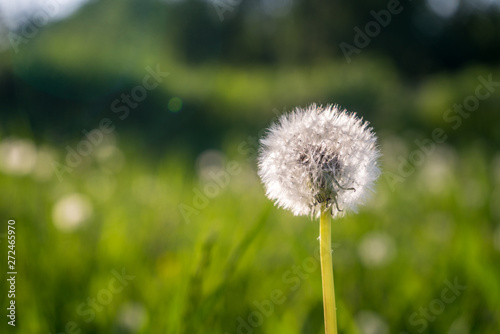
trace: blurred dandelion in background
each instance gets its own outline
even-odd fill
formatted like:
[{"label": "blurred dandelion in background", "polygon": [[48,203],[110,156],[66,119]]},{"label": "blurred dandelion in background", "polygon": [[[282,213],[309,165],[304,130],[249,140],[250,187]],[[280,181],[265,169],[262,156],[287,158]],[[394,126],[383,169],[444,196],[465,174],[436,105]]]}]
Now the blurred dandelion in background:
[{"label": "blurred dandelion in background", "polygon": [[358,246],[358,253],[362,264],[366,267],[378,267],[386,265],[392,261],[396,253],[396,246],[391,236],[383,232],[369,232],[363,236]]},{"label": "blurred dandelion in background", "polygon": [[443,192],[451,181],[453,181],[453,177],[457,164],[457,154],[453,148],[444,145],[436,148],[436,152],[427,158],[425,164],[423,164],[420,175],[420,182],[424,188],[434,194],[439,194]]},{"label": "blurred dandelion in background", "polygon": [[220,172],[224,170],[227,158],[221,151],[211,149],[202,152],[197,158],[196,165],[198,176],[201,182],[205,183],[212,180],[212,174]]},{"label": "blurred dandelion in background", "polygon": [[470,332],[469,327],[470,329],[470,327],[466,318],[464,317],[460,317],[453,321],[447,334],[469,334]]},{"label": "blurred dandelion in background", "polygon": [[389,328],[387,324],[378,313],[371,311],[364,310],[357,313],[355,317],[355,320],[359,330],[360,334],[390,334]]},{"label": "blurred dandelion in background", "polygon": [[73,193],[59,199],[54,206],[52,212],[52,217],[54,225],[62,232],[71,232],[77,229],[81,226],[92,216],[93,208],[89,199],[84,195],[77,193]]},{"label": "blurred dandelion in background", "polygon": [[37,153],[36,148],[32,141],[24,139],[11,138],[0,141],[0,169],[3,173],[16,176],[26,175],[31,173],[36,164],[37,158]]},{"label": "blurred dandelion in background", "polygon": [[143,328],[146,323],[147,319],[147,311],[142,304],[135,302],[129,302],[122,306],[118,314],[117,319],[118,327],[122,330],[119,332],[130,333],[137,333]]}]

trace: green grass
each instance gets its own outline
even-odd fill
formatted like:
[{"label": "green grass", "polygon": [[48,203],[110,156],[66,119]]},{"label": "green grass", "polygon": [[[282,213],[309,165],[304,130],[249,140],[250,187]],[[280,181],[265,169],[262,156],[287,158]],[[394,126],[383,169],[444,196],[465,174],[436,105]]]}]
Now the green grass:
[{"label": "green grass", "polygon": [[[17,303],[18,320],[15,333],[71,333],[66,329],[81,329],[81,333],[238,333],[239,318],[258,325],[251,333],[321,333],[323,329],[321,283],[319,263],[315,255],[318,248],[318,222],[277,209],[265,196],[251,158],[226,152],[241,168],[205,207],[185,220],[179,210],[179,203],[193,206],[194,188],[203,189],[204,185],[193,172],[195,163],[175,154],[163,156],[157,164],[148,164],[123,148],[125,161],[121,169],[110,172],[92,156],[91,163],[82,165],[60,183],[54,175],[47,181],[38,181],[30,175],[16,176],[0,173],[0,205],[2,234],[6,231],[6,219],[16,219]],[[496,333],[498,328],[500,261],[497,199],[500,183],[498,168],[484,152],[473,146],[468,150],[458,152],[443,146],[392,192],[383,175],[377,186],[377,194],[359,213],[333,222],[333,258],[338,310],[339,333],[362,333],[360,323],[373,324],[373,311],[391,333],[418,333],[425,326],[425,333],[447,333],[452,324],[465,326],[472,333]],[[62,232],[53,225],[52,211],[56,202],[65,195],[76,192],[88,197],[94,215],[74,232]],[[370,265],[369,255],[360,255],[360,246],[372,232],[382,233],[395,247],[380,265]],[[446,280],[452,282],[456,279],[468,287],[430,321],[417,315],[421,308],[437,307]],[[115,272],[123,269],[134,278],[109,300],[103,299]],[[100,304],[94,316],[78,314],[78,307],[89,298],[100,298],[107,304]],[[395,172],[395,152],[382,141],[383,170]],[[7,306],[6,295],[2,292],[2,308]],[[6,238],[1,238],[2,250],[6,253]],[[121,317],[127,317],[133,325],[124,325]],[[452,159],[438,159],[451,153]],[[0,287],[6,292],[5,278]],[[412,325],[409,318],[417,311]],[[266,306],[262,312],[257,305]]]},{"label": "green grass", "polygon": [[[498,119],[499,88],[455,130],[443,118],[445,111],[475,93],[479,75],[500,81],[500,67],[471,64],[452,73],[443,72],[412,79],[402,77],[393,61],[365,50],[350,64],[331,55],[312,65],[283,64],[267,65],[231,64],[216,60],[187,65],[165,23],[170,14],[152,9],[143,26],[136,9],[126,10],[107,1],[99,11],[83,7],[80,19],[62,21],[46,27],[17,53],[0,53],[0,71],[6,83],[0,130],[0,145],[12,135],[40,142],[36,150],[49,154],[37,164],[37,171],[19,177],[0,170],[0,254],[7,255],[7,219],[16,219],[17,323],[15,330],[2,321],[0,333],[176,333],[323,333],[323,311],[318,249],[319,222],[274,207],[266,197],[256,173],[254,140],[275,114],[311,103],[338,103],[370,120],[381,140],[383,174],[377,184],[376,195],[357,213],[334,222],[332,240],[339,333],[465,333],[498,333],[500,313],[500,168]],[[94,129],[105,116],[114,122],[120,154],[103,144],[60,182],[51,169],[53,160],[63,163],[66,144],[75,147],[83,129]],[[179,208],[195,207],[196,189],[203,191],[207,181],[197,174],[197,162],[189,154],[208,148],[218,148],[229,161],[237,161],[239,169],[202,208],[193,208],[187,220]],[[142,82],[148,66],[157,66],[171,74],[124,123],[110,109],[112,101]],[[407,157],[416,147],[413,140],[429,138],[435,127],[443,128],[449,138],[405,179],[391,186],[387,176],[398,173],[399,156]],[[88,199],[93,215],[74,231],[64,232],[54,225],[53,212],[58,201],[75,192]],[[435,314],[421,315],[428,308],[439,307],[444,289],[455,280],[468,287]],[[5,313],[8,306],[5,257],[0,268],[0,305]],[[183,101],[183,109],[173,115],[166,106],[173,96]],[[134,278],[119,286],[114,276],[123,270]],[[0,148],[0,167],[6,163]],[[252,328],[240,324],[256,323]]]}]

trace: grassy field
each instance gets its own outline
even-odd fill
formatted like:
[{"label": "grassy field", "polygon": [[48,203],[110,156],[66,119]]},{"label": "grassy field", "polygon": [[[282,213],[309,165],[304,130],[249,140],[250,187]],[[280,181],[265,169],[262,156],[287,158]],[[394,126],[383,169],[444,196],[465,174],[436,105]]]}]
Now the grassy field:
[{"label": "grassy field", "polygon": [[[256,171],[258,139],[273,119],[296,106],[336,103],[359,114],[373,126],[380,141],[382,174],[373,197],[358,213],[333,221],[333,259],[339,332],[345,334],[499,334],[500,322],[500,133],[500,68],[496,56],[498,18],[494,17],[493,2],[474,17],[465,15],[474,6],[462,1],[465,13],[436,22],[425,8],[436,1],[407,5],[404,12],[347,63],[337,44],[354,39],[355,28],[373,22],[373,12],[387,8],[387,2],[315,4],[303,1],[287,17],[268,17],[251,9],[271,5],[271,1],[245,2],[230,0],[234,7],[222,22],[211,1],[92,1],[67,19],[51,21],[14,47],[0,36],[0,87],[0,281],[1,333],[34,334],[132,333],[299,334],[323,333],[323,308],[318,250],[319,222],[278,209],[266,197]],[[10,284],[8,278],[9,220],[15,220],[16,327],[7,325]],[[125,105],[122,95],[142,95],[135,107]],[[145,82],[152,84],[151,70],[167,73],[145,91]],[[300,1],[280,1],[287,6]]]},{"label": "grassy field", "polygon": [[[323,329],[321,282],[318,258],[318,222],[277,209],[266,197],[258,178],[251,143],[231,139],[223,149],[204,151],[195,161],[176,151],[149,164],[126,144],[110,137],[95,149],[90,156],[59,181],[52,168],[53,161],[64,162],[63,151],[58,147],[35,145],[30,139],[1,139],[2,171],[0,178],[1,243],[3,252],[7,252],[7,219],[16,219],[16,333],[320,333]],[[340,333],[498,333],[500,312],[500,226],[500,156],[493,157],[477,143],[459,151],[446,144],[432,146],[434,151],[404,177],[397,173],[400,155],[407,158],[413,148],[397,137],[382,137],[383,174],[377,185],[376,194],[358,213],[333,222],[333,257]],[[7,308],[7,296],[2,292],[2,308]],[[6,280],[2,278],[1,289],[6,292]]]}]

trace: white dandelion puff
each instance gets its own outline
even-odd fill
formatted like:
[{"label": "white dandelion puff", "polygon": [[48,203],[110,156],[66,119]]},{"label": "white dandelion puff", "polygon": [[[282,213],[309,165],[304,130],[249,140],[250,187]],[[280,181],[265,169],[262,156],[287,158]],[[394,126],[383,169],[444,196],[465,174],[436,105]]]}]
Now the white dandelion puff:
[{"label": "white dandelion puff", "polygon": [[268,133],[261,141],[261,148],[259,154],[259,174],[266,189],[267,196],[279,206],[290,210],[296,215],[310,215],[320,217],[320,252],[325,328],[325,333],[337,334],[336,308],[333,276],[331,243],[331,216],[342,216],[348,211],[355,211],[358,204],[362,203],[369,193],[380,172],[377,164],[380,153],[377,147],[376,138],[368,124],[354,114],[339,110],[337,106],[318,107],[314,104],[305,109],[297,108],[292,112],[281,117],[278,122],[271,126]]},{"label": "white dandelion puff", "polygon": [[18,176],[26,175],[32,172],[37,162],[37,151],[35,146],[32,141],[26,139],[10,138],[0,142],[0,170],[6,174]]},{"label": "white dandelion puff", "polygon": [[62,198],[57,201],[53,208],[52,215],[54,225],[60,230],[64,232],[72,232],[82,225],[92,216],[93,208],[89,199],[85,196],[78,193],[73,193]]},{"label": "white dandelion puff", "polygon": [[366,267],[374,268],[377,267],[381,267],[391,262],[395,257],[397,250],[396,245],[391,236],[383,232],[369,232],[363,236],[358,246],[358,253],[362,264]]},{"label": "white dandelion puff", "polygon": [[136,333],[141,331],[147,321],[148,315],[147,311],[143,305],[139,303],[133,302],[127,302],[121,309],[118,314],[118,325],[121,330],[125,333]]},{"label": "white dandelion puff", "polygon": [[361,311],[355,315],[355,321],[361,334],[386,334],[390,333],[389,327],[385,321],[378,313],[371,311]]},{"label": "white dandelion puff", "polygon": [[297,108],[292,112],[284,115],[276,123],[271,126],[268,133],[261,141],[261,148],[259,156],[259,174],[264,184],[267,196],[279,206],[292,211],[296,215],[308,215],[320,217],[321,205],[331,210],[332,217],[342,216],[349,211],[356,211],[358,205],[363,203],[371,191],[375,181],[379,177],[378,159],[380,155],[376,141],[376,137],[368,123],[359,118],[355,114],[331,105],[323,107],[314,104],[305,109]]}]

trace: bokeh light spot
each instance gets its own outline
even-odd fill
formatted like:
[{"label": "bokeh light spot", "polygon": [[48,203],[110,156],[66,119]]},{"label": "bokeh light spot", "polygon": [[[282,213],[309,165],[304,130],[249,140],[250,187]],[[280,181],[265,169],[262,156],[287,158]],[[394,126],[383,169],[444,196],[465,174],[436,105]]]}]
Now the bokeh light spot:
[{"label": "bokeh light spot", "polygon": [[395,243],[389,235],[383,232],[369,232],[363,236],[358,247],[358,251],[362,264],[366,267],[379,267],[387,264],[394,258],[396,251]]},{"label": "bokeh light spot", "polygon": [[6,174],[15,175],[25,175],[31,173],[36,164],[37,158],[37,153],[35,145],[29,140],[12,138],[14,139],[7,139],[0,142],[0,170]]},{"label": "bokeh light spot", "polygon": [[93,210],[90,200],[85,196],[77,193],[73,193],[62,198],[57,201],[53,208],[52,215],[54,225],[62,232],[70,232],[76,229],[91,217]]},{"label": "bokeh light spot", "polygon": [[455,13],[458,9],[460,4],[460,0],[427,0],[427,5],[429,9],[437,15],[444,18],[448,18],[454,15]]},{"label": "bokeh light spot", "polygon": [[182,100],[178,97],[174,97],[170,99],[168,103],[168,107],[169,111],[173,112],[177,112],[181,110],[183,104]]}]

